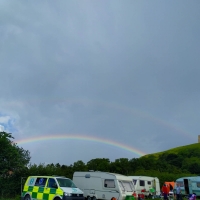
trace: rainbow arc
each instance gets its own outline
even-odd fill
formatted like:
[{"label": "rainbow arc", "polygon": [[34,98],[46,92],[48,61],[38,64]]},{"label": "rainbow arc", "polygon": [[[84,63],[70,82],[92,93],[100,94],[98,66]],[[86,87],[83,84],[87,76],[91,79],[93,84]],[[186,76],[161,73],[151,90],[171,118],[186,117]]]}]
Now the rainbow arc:
[{"label": "rainbow arc", "polygon": [[24,139],[18,140],[15,142],[19,145],[28,143],[41,142],[39,141],[57,140],[64,140],[62,139],[69,140],[78,140],[94,142],[102,143],[108,145],[109,145],[120,148],[133,153],[139,156],[142,156],[146,154],[146,153],[132,146],[127,145],[113,140],[109,140],[105,138],[101,138],[92,136],[82,135],[78,135],[70,134],[72,135],[67,134],[69,135],[50,135],[33,137]]}]

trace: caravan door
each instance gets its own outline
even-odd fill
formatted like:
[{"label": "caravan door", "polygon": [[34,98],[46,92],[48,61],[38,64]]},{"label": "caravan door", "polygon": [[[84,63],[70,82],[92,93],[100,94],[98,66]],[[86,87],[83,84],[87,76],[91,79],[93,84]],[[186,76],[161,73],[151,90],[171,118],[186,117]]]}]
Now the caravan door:
[{"label": "caravan door", "polygon": [[185,192],[186,195],[194,193],[192,191],[192,181],[189,179],[182,179],[184,180],[184,184]]}]

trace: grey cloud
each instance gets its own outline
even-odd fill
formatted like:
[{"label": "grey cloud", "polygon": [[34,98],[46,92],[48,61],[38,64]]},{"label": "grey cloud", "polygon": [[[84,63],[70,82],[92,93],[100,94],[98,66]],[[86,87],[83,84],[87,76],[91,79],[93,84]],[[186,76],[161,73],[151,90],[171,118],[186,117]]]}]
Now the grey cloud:
[{"label": "grey cloud", "polygon": [[[16,138],[23,138],[44,135],[74,133],[105,138],[125,144],[149,153],[160,151],[180,145],[196,142],[199,127],[198,123],[199,115],[199,65],[200,61],[199,54],[199,21],[200,17],[198,0],[190,4],[186,1],[150,2],[139,2],[127,1],[126,3],[118,1],[101,2],[87,1],[82,2],[74,1],[54,2],[56,1],[13,2],[1,1],[0,6],[0,68],[2,72],[0,86],[1,93],[0,100],[0,113],[4,113],[14,119],[13,130]],[[79,153],[85,144],[74,149],[74,155],[69,158],[68,162],[73,162],[79,159],[87,160],[99,156],[108,156],[112,159],[125,155],[130,158],[138,155],[114,149],[115,153],[109,150],[109,145],[97,145],[93,154],[88,155],[91,148],[95,149],[95,143],[86,143],[85,153]],[[42,162],[46,154],[42,154],[37,158],[37,149],[42,150],[43,146],[40,142],[23,146],[31,149],[34,162]],[[55,155],[44,162],[59,162],[55,152]],[[181,137],[179,144],[170,138]],[[67,146],[60,151],[64,152],[68,150]],[[104,148],[108,149],[111,153],[107,154]]]}]

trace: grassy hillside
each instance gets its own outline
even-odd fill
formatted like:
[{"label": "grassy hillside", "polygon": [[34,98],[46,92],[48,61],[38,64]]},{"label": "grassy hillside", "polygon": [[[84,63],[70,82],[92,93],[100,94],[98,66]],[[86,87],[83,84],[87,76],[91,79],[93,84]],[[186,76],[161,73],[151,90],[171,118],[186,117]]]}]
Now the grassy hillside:
[{"label": "grassy hillside", "polygon": [[188,151],[188,153],[191,152],[189,153],[194,152],[200,152],[200,143],[196,143],[188,145],[187,145],[174,148],[161,152],[156,152],[158,153],[149,154],[142,157],[144,157],[155,156],[157,158],[163,154],[165,153],[170,154],[178,154],[182,153],[187,154]]},{"label": "grassy hillside", "polygon": [[133,163],[135,168],[134,176],[135,175],[139,175],[154,176],[159,178],[161,184],[162,184],[166,181],[174,181],[179,178],[182,177],[192,176],[196,176],[200,174],[200,143],[193,143],[195,144],[184,145],[186,146],[181,146],[164,151],[146,155],[141,157]]}]

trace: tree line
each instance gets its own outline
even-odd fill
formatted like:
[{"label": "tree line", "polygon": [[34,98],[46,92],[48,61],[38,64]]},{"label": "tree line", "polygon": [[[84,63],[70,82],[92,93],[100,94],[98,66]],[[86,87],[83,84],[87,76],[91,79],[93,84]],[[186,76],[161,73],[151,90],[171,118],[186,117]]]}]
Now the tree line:
[{"label": "tree line", "polygon": [[29,151],[18,147],[13,141],[12,133],[0,132],[0,143],[1,147],[0,156],[0,193],[1,197],[13,197],[20,196],[23,185],[27,177],[33,175],[53,175],[64,176],[72,179],[74,171],[88,171],[90,170],[117,173],[125,175],[142,175],[149,176],[158,177],[161,185],[166,181],[174,181],[180,177],[189,176],[195,176],[196,174],[200,174],[200,162],[198,158],[200,157],[200,152],[193,149],[187,149],[177,154],[173,153],[163,153],[158,156],[152,155],[129,159],[127,158],[121,158],[111,161],[107,158],[96,158],[91,160],[86,163],[80,160],[70,165],[61,165],[58,163],[54,164],[54,163],[45,165],[44,162],[38,165],[34,164],[30,164],[31,155]]}]

